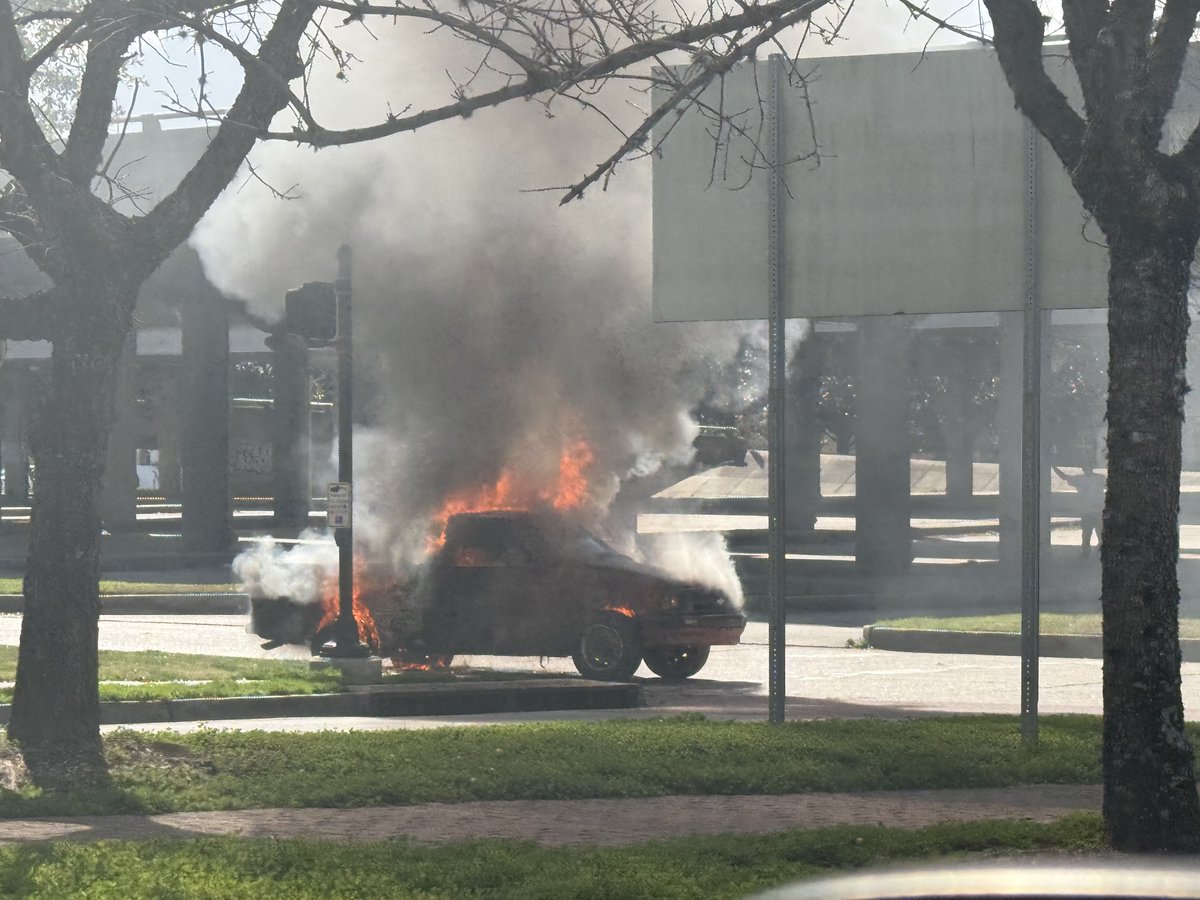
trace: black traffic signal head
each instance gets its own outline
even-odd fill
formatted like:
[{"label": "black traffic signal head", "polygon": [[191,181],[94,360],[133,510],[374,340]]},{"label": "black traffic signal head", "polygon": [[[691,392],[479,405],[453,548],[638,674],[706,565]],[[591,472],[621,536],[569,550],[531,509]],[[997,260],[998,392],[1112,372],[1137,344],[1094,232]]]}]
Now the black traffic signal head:
[{"label": "black traffic signal head", "polygon": [[337,337],[337,295],[333,285],[325,282],[310,282],[285,294],[285,331],[302,337],[311,344],[331,343]]}]

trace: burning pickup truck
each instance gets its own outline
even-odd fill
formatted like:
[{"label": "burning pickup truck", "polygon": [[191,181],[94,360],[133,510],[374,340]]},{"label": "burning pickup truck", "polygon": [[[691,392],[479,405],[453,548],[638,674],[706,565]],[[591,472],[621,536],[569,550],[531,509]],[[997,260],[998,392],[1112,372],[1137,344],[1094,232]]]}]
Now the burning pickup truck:
[{"label": "burning pickup truck", "polygon": [[[462,513],[448,518],[443,545],[408,582],[383,591],[364,591],[362,597],[378,628],[377,651],[398,660],[425,658],[445,663],[455,654],[526,656],[570,656],[582,676],[605,680],[628,680],[644,660],[651,671],[665,679],[683,679],[696,674],[706,664],[711,646],[737,644],[747,620],[724,592],[681,580],[618,553],[585,528],[554,514],[517,511]],[[316,651],[326,638],[317,628],[322,612],[281,598],[253,600],[252,629],[262,637],[279,642],[310,642]]]}]

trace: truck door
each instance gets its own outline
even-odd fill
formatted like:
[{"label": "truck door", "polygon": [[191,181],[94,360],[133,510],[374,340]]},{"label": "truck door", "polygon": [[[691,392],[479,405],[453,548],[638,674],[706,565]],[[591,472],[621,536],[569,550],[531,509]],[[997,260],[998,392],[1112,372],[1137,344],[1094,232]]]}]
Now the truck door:
[{"label": "truck door", "polygon": [[521,650],[525,643],[521,637],[531,611],[523,599],[528,596],[531,582],[536,581],[526,547],[524,523],[497,515],[468,521],[448,540],[441,558],[433,605],[436,611],[425,628],[429,648],[448,652],[512,654]]}]

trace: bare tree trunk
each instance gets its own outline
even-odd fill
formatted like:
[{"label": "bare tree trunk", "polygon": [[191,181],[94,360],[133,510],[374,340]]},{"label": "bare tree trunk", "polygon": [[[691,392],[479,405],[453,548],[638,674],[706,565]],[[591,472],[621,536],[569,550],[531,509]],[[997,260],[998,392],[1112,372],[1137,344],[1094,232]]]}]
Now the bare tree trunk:
[{"label": "bare tree trunk", "polygon": [[1178,627],[1178,521],[1187,318],[1186,299],[1188,267],[1196,237],[1145,233],[1141,228],[1135,236],[1110,241],[1109,324],[1110,353],[1108,419],[1109,471],[1102,540],[1102,588],[1104,667],[1104,817],[1113,847],[1122,851],[1200,850],[1200,816],[1192,749],[1184,731]]},{"label": "bare tree trunk", "polygon": [[43,786],[56,787],[95,781],[106,773],[100,739],[97,677],[98,589],[100,542],[99,498],[110,428],[115,371],[122,344],[115,327],[87,330],[81,327],[54,342],[49,393],[39,412],[33,436],[39,476],[32,510],[31,539],[24,586],[25,600],[10,736],[18,741],[34,779]]}]

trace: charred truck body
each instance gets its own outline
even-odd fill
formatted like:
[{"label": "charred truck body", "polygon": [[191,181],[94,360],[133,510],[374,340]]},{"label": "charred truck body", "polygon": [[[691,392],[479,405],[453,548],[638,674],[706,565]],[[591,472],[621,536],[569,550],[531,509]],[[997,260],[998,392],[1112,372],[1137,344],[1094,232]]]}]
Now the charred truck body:
[{"label": "charred truck body", "polygon": [[[618,553],[585,528],[549,513],[495,511],[459,514],[448,519],[443,544],[409,581],[383,590],[364,589],[362,597],[378,627],[378,651],[401,663],[447,663],[452,655],[570,656],[583,676],[605,680],[628,680],[643,661],[659,677],[680,679],[695,675],[705,664],[711,646],[738,644],[746,619],[724,592],[681,580]],[[269,641],[310,644],[316,652],[326,640],[320,604],[298,604],[285,597],[253,600],[252,630]]]}]

